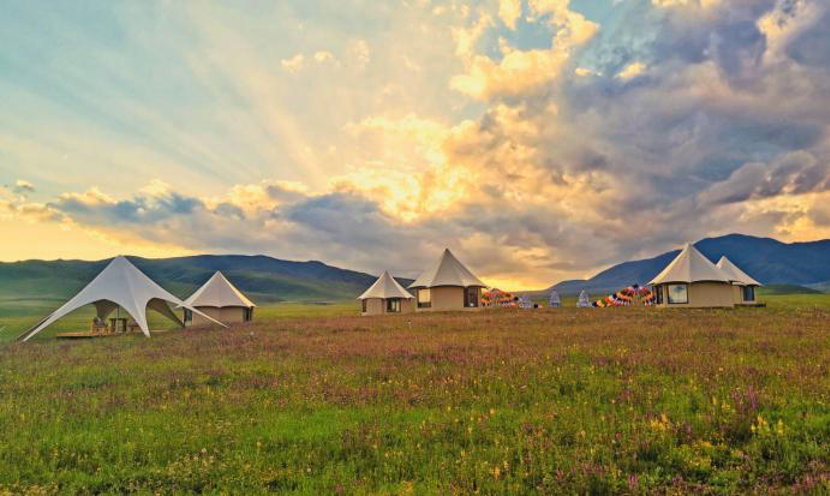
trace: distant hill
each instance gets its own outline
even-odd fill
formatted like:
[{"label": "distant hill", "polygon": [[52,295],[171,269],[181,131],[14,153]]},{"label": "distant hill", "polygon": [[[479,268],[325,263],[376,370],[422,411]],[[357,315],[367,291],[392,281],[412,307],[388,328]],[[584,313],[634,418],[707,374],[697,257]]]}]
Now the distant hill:
[{"label": "distant hill", "polygon": [[[830,287],[830,240],[800,243],[785,243],[769,238],[762,238],[736,234],[721,237],[705,238],[694,245],[714,263],[724,254],[751,276],[766,285],[792,285],[823,291]],[[587,280],[564,281],[536,294],[541,295],[555,289],[562,294],[570,295],[577,294],[583,289],[592,294],[605,292],[635,284],[645,285],[679,254],[679,249],[649,259],[626,262],[612,267]]]},{"label": "distant hill", "polygon": [[[265,256],[204,255],[198,256],[157,259],[128,257],[137,267],[167,290],[184,299],[207,280],[216,270],[220,270],[238,287],[259,304],[286,301],[322,302],[353,299],[374,282],[375,276],[359,272],[333,267],[317,261],[299,262],[281,260]],[[12,263],[0,263],[0,302],[7,305],[14,301],[63,301],[85,286],[104,268],[109,261],[28,261]],[[411,282],[401,279],[404,284]]]}]

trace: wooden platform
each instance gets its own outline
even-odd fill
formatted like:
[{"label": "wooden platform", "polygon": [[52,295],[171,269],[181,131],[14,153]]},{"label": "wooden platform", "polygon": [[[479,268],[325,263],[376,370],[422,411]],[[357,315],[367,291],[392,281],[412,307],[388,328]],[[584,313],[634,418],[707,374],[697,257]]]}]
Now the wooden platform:
[{"label": "wooden platform", "polygon": [[117,336],[124,335],[124,333],[103,333],[81,332],[69,332],[65,333],[61,333],[55,335],[57,339],[87,339],[98,338],[113,337]]}]

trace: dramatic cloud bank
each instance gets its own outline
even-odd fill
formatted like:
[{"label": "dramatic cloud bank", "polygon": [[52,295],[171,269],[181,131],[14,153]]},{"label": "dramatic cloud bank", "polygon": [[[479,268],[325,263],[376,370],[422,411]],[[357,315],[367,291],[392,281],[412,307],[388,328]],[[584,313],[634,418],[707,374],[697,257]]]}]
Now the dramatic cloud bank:
[{"label": "dramatic cloud bank", "polygon": [[[386,267],[402,275],[413,275],[448,245],[491,283],[538,288],[564,278],[584,276],[613,262],[653,254],[705,236],[741,232],[796,240],[830,236],[830,4],[817,0],[626,0],[584,10],[566,0],[506,0],[477,3],[418,1],[391,8],[354,3],[346,21],[329,18],[307,3],[260,13],[258,18],[216,8],[167,12],[161,35],[194,43],[181,48],[182,73],[194,79],[191,93],[182,94],[185,103],[156,101],[166,86],[152,81],[154,93],[131,87],[126,95],[109,88],[126,72],[101,51],[110,80],[78,78],[75,99],[54,104],[68,88],[52,78],[39,86],[0,71],[0,84],[14,89],[38,114],[29,122],[12,110],[0,110],[0,122],[10,126],[0,138],[0,183],[0,222],[59,226],[68,231],[88,231],[115,249],[162,247],[172,252],[240,252],[325,261],[377,273]],[[43,133],[61,118],[78,120],[78,127],[47,138]],[[276,28],[286,33],[279,50],[268,50]],[[145,42],[128,37],[121,41],[134,51]],[[139,15],[115,23],[129,31]],[[4,43],[0,59],[17,60]],[[188,84],[167,83],[174,94]],[[288,18],[280,28],[265,21]],[[168,59],[145,62],[166,67]]]}]

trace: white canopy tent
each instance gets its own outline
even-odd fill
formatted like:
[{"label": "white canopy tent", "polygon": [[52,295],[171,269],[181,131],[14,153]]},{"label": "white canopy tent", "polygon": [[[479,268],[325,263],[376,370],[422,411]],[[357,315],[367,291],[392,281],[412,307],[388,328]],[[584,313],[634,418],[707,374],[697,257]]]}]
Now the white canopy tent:
[{"label": "white canopy tent", "polygon": [[[59,319],[84,306],[91,304],[95,305],[98,317],[104,319],[117,308],[123,308],[135,321],[145,335],[150,338],[150,332],[147,320],[147,309],[152,309],[183,326],[182,322],[169,307],[167,303],[172,303],[178,307],[182,307],[204,316],[201,312],[185,303],[162,288],[139,270],[123,256],[118,256],[82,290],[74,297],[49,316],[22,335],[18,339],[25,342]],[[205,317],[226,328],[225,325],[209,317]]]},{"label": "white canopy tent", "polygon": [[591,307],[591,302],[589,301],[589,297],[586,291],[582,290],[579,296],[578,302],[577,303],[577,307],[580,308],[586,308]]}]

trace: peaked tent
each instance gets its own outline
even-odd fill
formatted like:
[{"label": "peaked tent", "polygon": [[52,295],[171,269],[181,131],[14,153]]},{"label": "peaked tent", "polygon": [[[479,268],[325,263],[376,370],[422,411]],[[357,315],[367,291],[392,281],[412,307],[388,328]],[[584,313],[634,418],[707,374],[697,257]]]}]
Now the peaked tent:
[{"label": "peaked tent", "polygon": [[591,302],[589,301],[589,297],[586,291],[582,290],[579,296],[578,302],[577,303],[577,307],[580,308],[587,308],[591,307]]},{"label": "peaked tent", "polygon": [[761,284],[738,267],[725,256],[722,256],[717,265],[718,268],[727,274],[730,278],[731,282],[749,286],[763,286]]},{"label": "peaked tent", "polygon": [[562,307],[561,298],[556,290],[552,290],[550,295],[549,302],[549,307],[552,308],[560,308]]},{"label": "peaked tent", "polygon": [[[227,323],[247,322],[253,320],[253,312],[256,305],[231,283],[220,271],[216,271],[212,277],[186,300],[185,304],[195,308],[216,320]],[[190,326],[209,324],[208,320],[185,309],[185,323]]]},{"label": "peaked tent", "polygon": [[423,273],[414,283],[410,285],[410,288],[449,286],[468,287],[474,286],[481,287],[487,286],[459,261],[449,249],[445,249],[441,257],[435,265],[429,270]]},{"label": "peaked tent", "polygon": [[388,271],[384,271],[374,284],[367,289],[358,299],[362,301],[362,315],[377,315],[387,313],[408,313],[414,310],[412,303],[414,296],[405,289],[390,275]]},{"label": "peaked tent", "polygon": [[488,287],[457,259],[449,249],[445,250],[436,264],[424,273],[411,285],[409,289],[417,289],[417,306],[419,311],[440,310],[455,310],[475,308],[481,308],[480,303],[481,289]]},{"label": "peaked tent", "polygon": [[657,306],[688,307],[734,307],[730,277],[709,260],[690,243],[687,243],[678,256],[659,274],[649,284],[654,286]]},{"label": "peaked tent", "polygon": [[201,314],[201,312],[189,306],[162,288],[139,270],[123,256],[118,256],[81,291],[61,307],[18,338],[21,341],[26,341],[59,319],[84,306],[91,304],[95,305],[98,317],[104,319],[118,307],[123,308],[135,321],[146,336],[150,337],[146,313],[148,308],[155,310],[181,325],[181,321],[169,307],[168,302]]},{"label": "peaked tent", "polygon": [[734,303],[738,305],[758,305],[756,288],[762,286],[761,284],[738,267],[725,256],[722,256],[717,265],[717,267],[727,274],[732,282],[733,288]]}]

